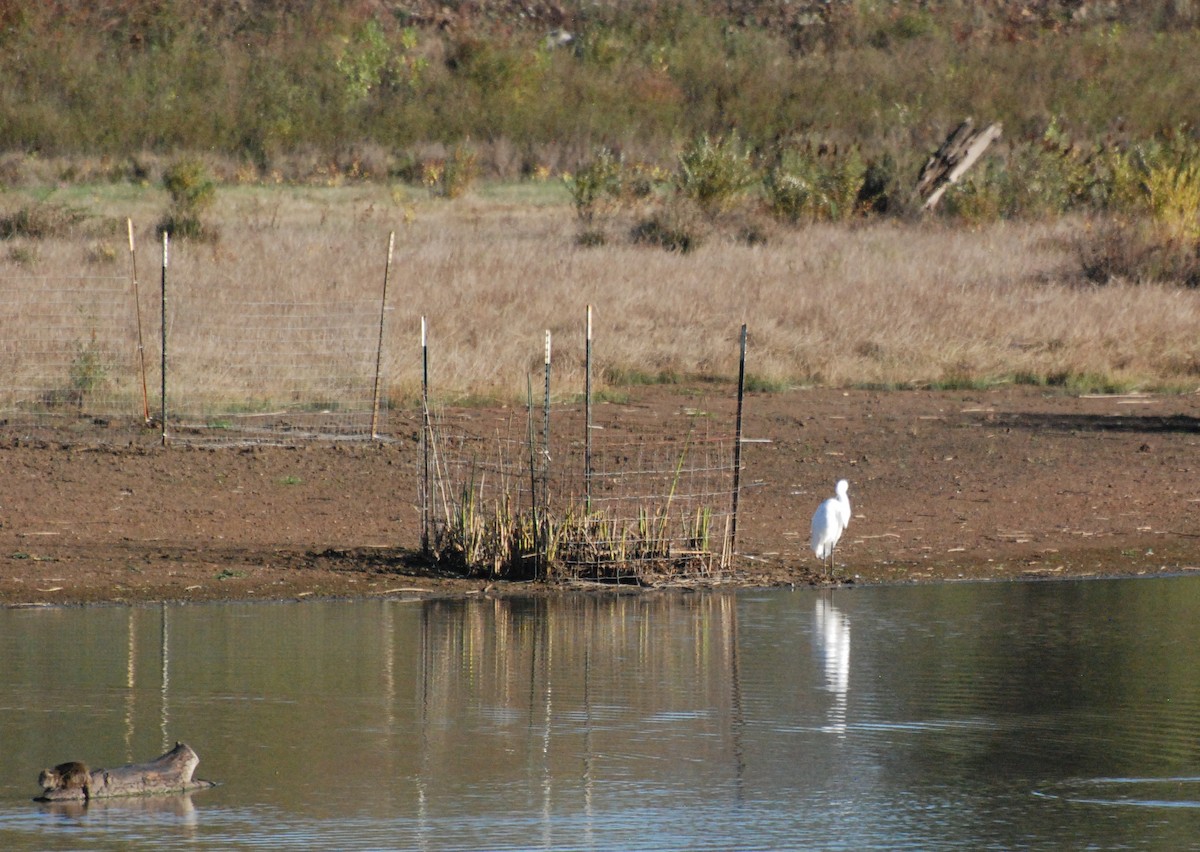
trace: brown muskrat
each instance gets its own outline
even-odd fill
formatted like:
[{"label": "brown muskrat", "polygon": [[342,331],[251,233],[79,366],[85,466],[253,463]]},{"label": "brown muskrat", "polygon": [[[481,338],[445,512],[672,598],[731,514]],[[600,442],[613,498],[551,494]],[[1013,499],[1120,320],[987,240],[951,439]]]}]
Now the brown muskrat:
[{"label": "brown muskrat", "polygon": [[44,769],[39,775],[38,782],[43,788],[44,793],[60,790],[82,789],[85,801],[90,800],[90,773],[86,764],[76,761],[60,763],[52,769]]}]

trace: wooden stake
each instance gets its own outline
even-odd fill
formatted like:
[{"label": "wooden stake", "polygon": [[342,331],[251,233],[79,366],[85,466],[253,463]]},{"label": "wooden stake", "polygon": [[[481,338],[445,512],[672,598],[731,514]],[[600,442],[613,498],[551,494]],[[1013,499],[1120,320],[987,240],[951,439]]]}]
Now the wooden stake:
[{"label": "wooden stake", "polygon": [[391,231],[389,238],[382,292],[377,347],[377,354],[374,377],[371,422],[371,440],[378,440],[378,419],[380,403],[381,369],[389,279],[394,247],[395,232]]},{"label": "wooden stake", "polygon": [[428,371],[428,357],[426,317],[421,316],[422,384],[422,416],[423,420],[421,437],[423,464],[423,490],[421,510],[422,518],[422,551],[427,557],[430,552],[429,517],[431,492],[430,487],[430,423],[428,393],[429,380]]},{"label": "wooden stake", "polygon": [[137,350],[141,383],[143,406],[143,421],[147,426],[150,422],[149,409],[142,321],[137,273],[134,233],[131,218],[127,218],[128,239],[131,262],[131,274],[135,307],[137,339]]}]

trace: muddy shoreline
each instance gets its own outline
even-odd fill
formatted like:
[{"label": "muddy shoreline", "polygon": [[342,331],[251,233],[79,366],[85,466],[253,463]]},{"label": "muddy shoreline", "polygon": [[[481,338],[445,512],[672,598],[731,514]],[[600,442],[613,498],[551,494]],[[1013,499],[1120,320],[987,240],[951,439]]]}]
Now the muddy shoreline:
[{"label": "muddy shoreline", "polygon": [[[857,584],[1169,575],[1200,571],[1200,453],[1200,398],[1196,395],[1071,396],[1038,388],[1010,387],[986,391],[850,391],[808,388],[747,399],[738,558],[728,575],[695,585],[755,587],[822,583],[818,563],[806,548],[808,518],[839,477],[850,479],[854,517],[838,553],[843,579]],[[0,432],[0,460],[7,477],[0,501],[0,606],[23,606],[464,595],[555,594],[594,586],[492,582],[438,573],[414,558],[419,546],[419,517],[415,507],[419,461],[415,417],[400,413],[388,423],[395,438],[387,443],[216,448],[160,447],[154,433],[123,423],[6,424]],[[713,389],[659,387],[634,389],[621,414],[645,429],[656,429]]]}]

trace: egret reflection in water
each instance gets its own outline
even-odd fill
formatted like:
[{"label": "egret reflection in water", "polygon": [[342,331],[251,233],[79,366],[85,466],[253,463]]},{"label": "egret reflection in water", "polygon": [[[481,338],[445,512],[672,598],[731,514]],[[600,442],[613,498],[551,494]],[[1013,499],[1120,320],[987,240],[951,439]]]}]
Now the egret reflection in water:
[{"label": "egret reflection in water", "polygon": [[822,658],[825,677],[825,688],[833,694],[834,700],[829,712],[829,720],[826,729],[844,736],[846,729],[850,668],[850,623],[848,617],[834,605],[832,592],[818,596],[815,601],[814,625],[815,645]]}]

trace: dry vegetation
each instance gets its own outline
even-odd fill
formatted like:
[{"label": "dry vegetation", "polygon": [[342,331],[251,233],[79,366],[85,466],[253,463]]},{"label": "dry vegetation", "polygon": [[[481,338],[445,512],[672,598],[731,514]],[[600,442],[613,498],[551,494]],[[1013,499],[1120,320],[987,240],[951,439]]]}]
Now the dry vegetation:
[{"label": "dry vegetation", "polygon": [[[583,325],[586,305],[595,307],[595,351],[602,390],[634,383],[735,375],[739,324],[750,326],[750,387],[766,391],[791,385],[973,387],[1008,382],[1062,386],[1070,390],[1193,389],[1200,383],[1200,291],[1154,283],[1090,285],[1081,276],[1075,244],[1086,223],[1068,219],[1050,223],[995,223],[968,230],[935,222],[820,225],[775,233],[768,245],[752,246],[721,237],[686,255],[622,242],[587,249],[576,245],[573,211],[561,186],[485,186],[461,199],[433,199],[383,187],[232,189],[221,192],[213,214],[222,234],[215,243],[181,243],[171,252],[171,303],[199,305],[209,326],[238,328],[250,300],[289,303],[330,300],[364,303],[368,319],[379,297],[389,230],[398,233],[382,375],[392,403],[413,404],[420,381],[419,317],[429,317],[432,389],[441,401],[524,398],[527,371],[539,371],[544,329],[555,334],[555,396],[577,395],[583,388]],[[138,227],[144,317],[157,328],[158,249],[151,225],[165,204],[161,192],[120,189],[111,196],[76,192],[65,201],[90,211],[90,234],[8,242],[0,260],[0,280],[32,275],[66,279],[93,274],[124,275],[128,267],[123,230],[102,223],[132,215]],[[317,335],[308,353],[282,358],[281,372],[333,361],[348,351],[372,353],[377,331],[368,324],[359,335]],[[234,364],[188,376],[187,394],[219,397],[234,390],[221,385],[247,366]],[[193,340],[176,327],[177,346],[221,346],[212,337]],[[253,350],[251,335],[239,335],[238,358]],[[193,360],[210,365],[221,354],[207,351]],[[175,350],[172,357],[186,365],[193,353]]]}]

